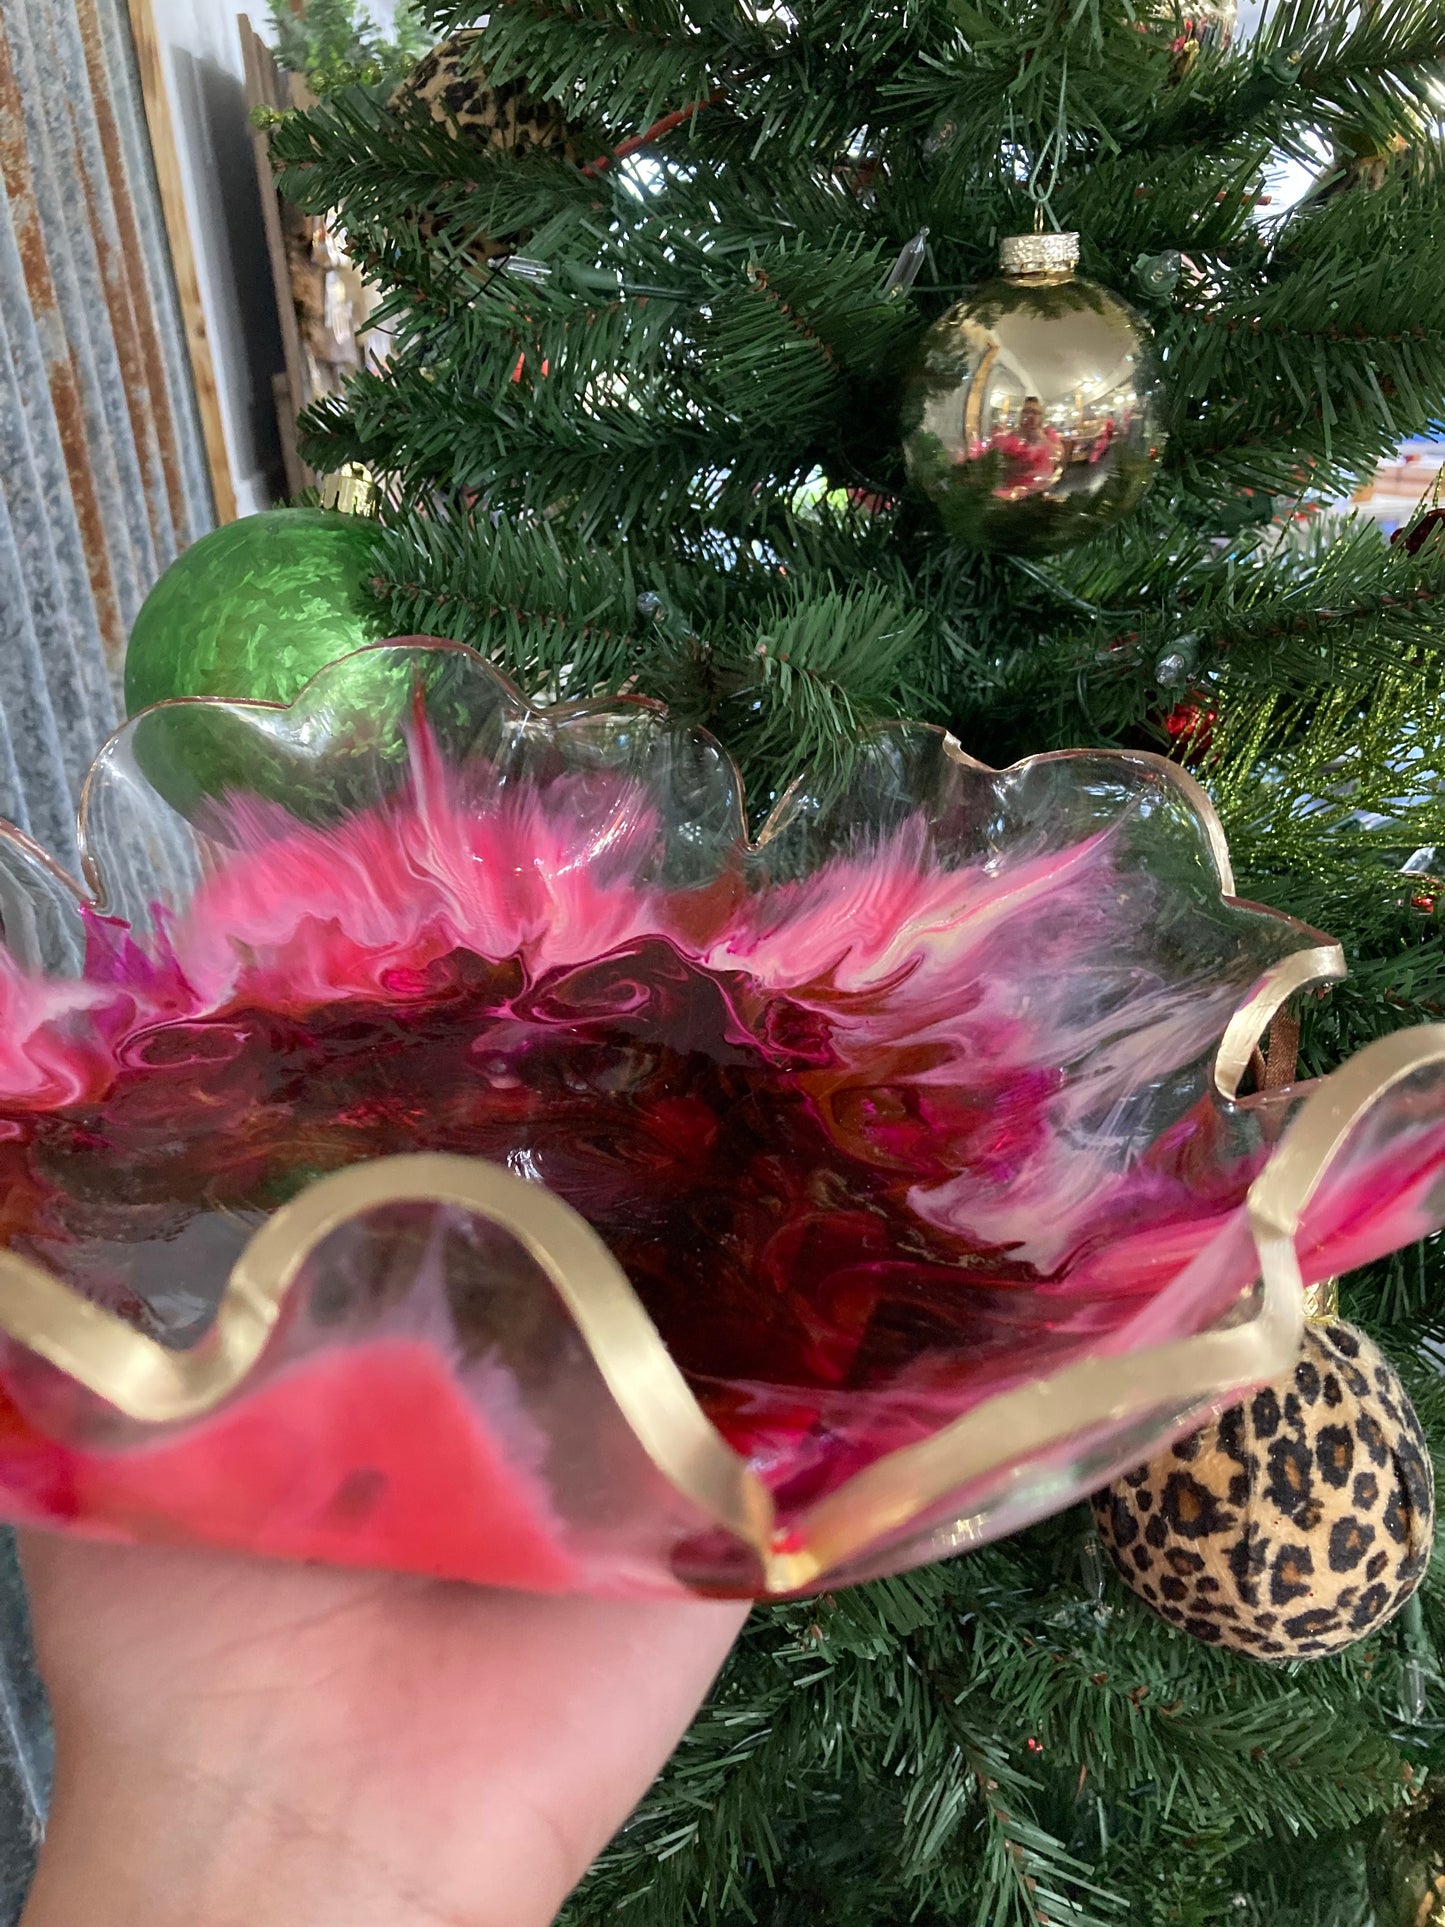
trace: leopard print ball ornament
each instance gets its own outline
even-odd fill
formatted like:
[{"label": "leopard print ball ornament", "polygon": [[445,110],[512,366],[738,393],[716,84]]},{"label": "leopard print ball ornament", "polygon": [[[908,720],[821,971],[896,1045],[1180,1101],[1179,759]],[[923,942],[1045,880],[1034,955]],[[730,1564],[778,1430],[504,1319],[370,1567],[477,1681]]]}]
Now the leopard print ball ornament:
[{"label": "leopard print ball ornament", "polygon": [[[578,166],[588,159],[585,131],[567,120],[558,103],[533,96],[517,80],[492,86],[478,58],[476,44],[482,35],[478,28],[461,32],[435,46],[400,84],[389,102],[393,111],[409,112],[413,102],[425,106],[431,119],[478,147],[503,155],[552,154]],[[525,232],[502,237],[478,233],[467,238],[467,252],[483,263],[504,258],[527,240]],[[435,215],[422,216],[423,239],[436,239],[445,224]]]},{"label": "leopard print ball ornament", "polygon": [[1095,1495],[1093,1503],[1099,1534],[1115,1566],[1132,1589],[1163,1617],[1193,1636],[1275,1663],[1338,1652],[1384,1624],[1417,1588],[1429,1558],[1434,1518],[1433,1474],[1422,1429],[1397,1376],[1370,1339],[1337,1317],[1306,1325],[1300,1358],[1289,1378],[1257,1392],[1206,1428]]}]

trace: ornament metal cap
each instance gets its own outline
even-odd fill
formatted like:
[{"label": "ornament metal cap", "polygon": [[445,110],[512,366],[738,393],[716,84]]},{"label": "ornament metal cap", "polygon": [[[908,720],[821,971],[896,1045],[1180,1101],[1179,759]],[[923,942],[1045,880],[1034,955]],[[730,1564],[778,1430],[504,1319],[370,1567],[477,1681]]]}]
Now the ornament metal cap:
[{"label": "ornament metal cap", "polygon": [[370,470],[363,464],[347,463],[339,470],[325,474],[318,485],[318,497],[322,507],[364,516],[371,511],[377,492],[376,481]]},{"label": "ornament metal cap", "polygon": [[1008,276],[1066,275],[1072,272],[1079,259],[1079,236],[1076,231],[1063,232],[1038,232],[1004,236],[1000,244],[1000,269]]},{"label": "ornament metal cap", "polygon": [[1341,1311],[1339,1277],[1328,1277],[1305,1286],[1303,1297],[1303,1311],[1306,1324],[1313,1325],[1339,1319]]}]

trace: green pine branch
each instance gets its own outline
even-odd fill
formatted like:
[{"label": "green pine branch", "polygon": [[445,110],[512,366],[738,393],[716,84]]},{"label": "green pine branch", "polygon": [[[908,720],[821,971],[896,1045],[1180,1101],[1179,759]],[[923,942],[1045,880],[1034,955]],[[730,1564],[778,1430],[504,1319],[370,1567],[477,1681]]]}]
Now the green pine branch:
[{"label": "green pine branch", "polygon": [[[1241,889],[1341,938],[1353,975],[1303,1006],[1302,1067],[1316,1074],[1393,1027],[1445,1014],[1445,952],[1429,894],[1401,866],[1445,837],[1436,773],[1445,761],[1445,547],[1389,548],[1374,526],[1320,507],[1445,404],[1442,154],[1421,126],[1441,77],[1445,0],[1280,0],[1255,39],[1190,58],[1172,45],[1183,23],[1148,0],[808,0],[787,9],[697,0],[517,0],[492,10],[473,57],[562,104],[606,167],[499,154],[372,91],[341,91],[271,135],[289,193],[316,210],[337,206],[394,334],[391,362],[311,412],[306,448],[319,467],[364,460],[385,483],[372,582],[392,628],[465,640],[538,701],[641,695],[714,732],[743,767],[754,822],[808,762],[839,775],[872,722],[901,712],[945,724],[988,763],[1091,742],[1185,753],[1223,812]],[[1275,1670],[1188,1641],[1110,1580],[1096,1599],[1080,1555],[1089,1525],[1078,1509],[976,1554],[833,1597],[760,1611],[680,1752],[569,1907],[571,1927],[871,1927],[1133,1922],[1148,1927],[1364,1927],[1364,1846],[1413,1773],[1445,1763],[1445,1702],[1405,1718],[1403,1633],[1392,1627],[1336,1661]],[[968,554],[909,489],[897,441],[900,386],[923,331],[993,266],[999,235],[1028,227],[1042,192],[1057,223],[1082,230],[1085,271],[1136,303],[1157,335],[1169,445],[1152,495],[1115,533],[1043,560]],[[1352,1275],[1346,1305],[1399,1362],[1438,1452],[1445,1443],[1445,1239]],[[1287,216],[1265,205],[1280,160],[1411,141],[1381,190],[1321,194]],[[928,257],[910,294],[882,297],[887,266],[924,225]],[[1436,1555],[1422,1602],[1424,1633],[1445,1654],[1445,1555]],[[1177,704],[1213,715],[1187,750],[1165,728]],[[481,21],[466,0],[427,10],[439,33]],[[498,266],[480,238],[511,239],[522,264]]]}]

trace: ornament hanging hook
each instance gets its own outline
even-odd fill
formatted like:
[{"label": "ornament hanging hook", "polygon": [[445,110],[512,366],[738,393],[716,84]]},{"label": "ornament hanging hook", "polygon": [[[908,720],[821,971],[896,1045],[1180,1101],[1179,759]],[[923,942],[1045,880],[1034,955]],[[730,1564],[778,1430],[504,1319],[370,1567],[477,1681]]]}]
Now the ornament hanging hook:
[{"label": "ornament hanging hook", "polygon": [[[1061,228],[1052,206],[1052,194],[1069,151],[1069,127],[1067,113],[1068,68],[1066,60],[1060,74],[1058,96],[1053,125],[1033,154],[1032,160],[1015,170],[1015,180],[1022,174],[1024,189],[1033,206],[1033,232],[1042,234],[1047,226],[1057,232]],[[1010,109],[1009,150],[1021,161],[1026,161],[1028,150],[1019,140],[1013,114]]]}]

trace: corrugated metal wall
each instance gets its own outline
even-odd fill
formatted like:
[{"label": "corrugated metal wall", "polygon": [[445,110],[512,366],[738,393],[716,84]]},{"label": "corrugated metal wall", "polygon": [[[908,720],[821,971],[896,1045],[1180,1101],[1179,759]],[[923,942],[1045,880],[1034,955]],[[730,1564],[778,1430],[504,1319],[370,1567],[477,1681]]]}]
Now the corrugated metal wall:
[{"label": "corrugated metal wall", "polygon": [[150,584],[178,550],[212,523],[210,490],[160,213],[124,0],[0,0],[0,812],[73,864],[73,811],[83,771],[119,715],[119,670],[128,628]]},{"label": "corrugated metal wall", "polygon": [[[0,0],[0,812],[74,867],[74,805],[86,766],[120,714],[119,673],[128,629],[149,586],[178,550],[212,524],[210,489],[155,183],[124,0]],[[42,1828],[51,1740],[27,1637],[24,1600],[9,1533],[0,1534],[0,1924],[11,1927],[19,1916]]]}]

